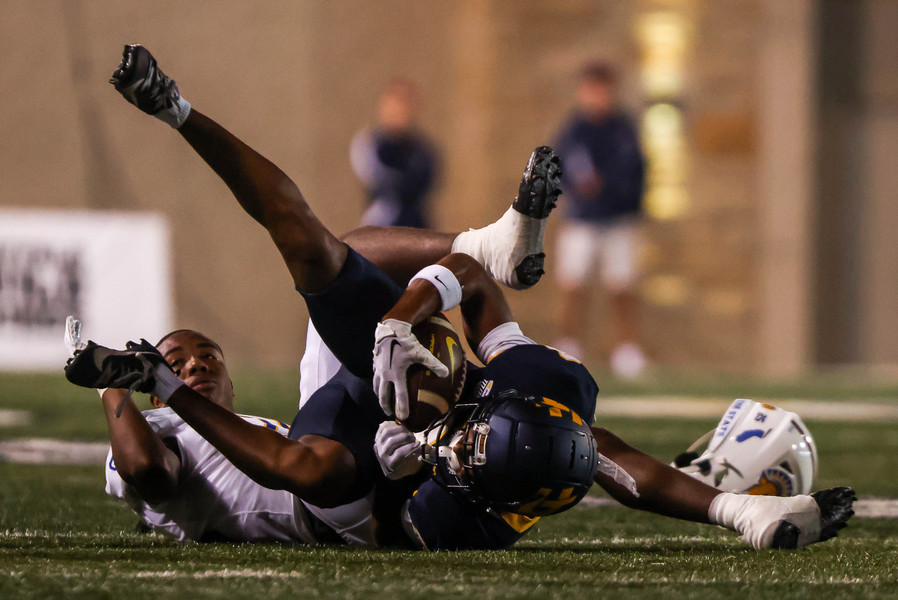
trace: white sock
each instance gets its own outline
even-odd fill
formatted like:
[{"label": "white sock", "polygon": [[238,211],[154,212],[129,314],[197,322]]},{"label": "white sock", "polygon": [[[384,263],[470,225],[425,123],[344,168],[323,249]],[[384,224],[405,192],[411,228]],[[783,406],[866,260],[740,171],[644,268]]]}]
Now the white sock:
[{"label": "white sock", "polygon": [[151,394],[157,397],[163,402],[167,404],[168,400],[174,393],[178,389],[186,384],[165,365],[157,365],[155,371],[155,386]]},{"label": "white sock", "polygon": [[818,540],[821,532],[820,512],[816,502],[811,496],[804,495],[791,497],[759,496],[724,492],[714,498],[709,508],[708,515],[711,522],[742,534],[742,539],[756,549],[769,548],[773,541],[773,536],[781,521],[789,521],[800,529],[798,545],[803,546]]},{"label": "white sock", "polygon": [[542,252],[543,234],[546,220],[526,216],[510,208],[496,221],[482,228],[469,230],[458,235],[453,242],[451,251],[468,254],[485,267],[488,272],[500,282],[510,287],[518,287],[517,277],[514,270],[526,256]]}]

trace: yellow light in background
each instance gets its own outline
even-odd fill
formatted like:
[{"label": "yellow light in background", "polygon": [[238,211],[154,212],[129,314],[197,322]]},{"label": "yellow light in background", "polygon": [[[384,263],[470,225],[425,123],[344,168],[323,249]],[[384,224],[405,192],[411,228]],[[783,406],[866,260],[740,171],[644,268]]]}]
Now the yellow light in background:
[{"label": "yellow light in background", "polygon": [[680,110],[668,103],[659,103],[651,105],[645,112],[643,119],[644,125],[652,135],[648,143],[662,147],[669,148],[682,142],[682,116]]},{"label": "yellow light in background", "polygon": [[642,50],[642,83],[650,98],[669,98],[677,96],[682,92],[684,85],[684,62],[688,44],[689,30],[689,21],[682,14],[671,11],[660,11],[642,15],[637,21],[636,34]]},{"label": "yellow light in background", "polygon": [[749,301],[744,292],[739,289],[716,288],[707,291],[701,301],[702,306],[706,313],[714,316],[726,318],[739,318],[749,309]]},{"label": "yellow light in background", "polygon": [[684,277],[676,275],[656,275],[645,280],[641,286],[641,297],[650,304],[670,308],[680,307],[686,305],[692,296],[692,285]]},{"label": "yellow light in background", "polygon": [[637,19],[635,31],[641,52],[641,79],[650,103],[642,117],[642,137],[648,161],[647,187],[645,204],[647,215],[658,220],[670,220],[680,218],[689,211],[690,200],[686,185],[689,167],[682,111],[676,104],[683,94],[685,83],[685,64],[691,36],[691,21],[684,13],[673,10],[647,12]]},{"label": "yellow light in background", "polygon": [[648,215],[657,220],[673,220],[679,218],[687,212],[690,204],[688,195],[685,189],[681,186],[665,186],[654,186],[649,189],[645,198],[645,208]]},{"label": "yellow light in background", "polygon": [[679,218],[688,211],[689,201],[685,186],[685,180],[688,169],[684,137],[684,130],[681,111],[673,105],[665,103],[651,105],[644,113],[642,123],[642,132],[643,142],[649,165],[645,206],[647,214],[654,219],[667,220]]}]

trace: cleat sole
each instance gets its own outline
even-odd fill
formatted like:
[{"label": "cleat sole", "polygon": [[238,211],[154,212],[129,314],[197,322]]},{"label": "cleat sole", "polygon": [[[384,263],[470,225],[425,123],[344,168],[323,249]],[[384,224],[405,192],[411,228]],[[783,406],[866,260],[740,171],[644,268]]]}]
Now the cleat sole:
[{"label": "cleat sole", "polygon": [[520,284],[525,287],[531,287],[538,283],[544,273],[545,253],[541,253],[529,255],[515,268],[515,273]]},{"label": "cleat sole", "polygon": [[519,188],[519,192],[512,205],[517,212],[536,219],[546,219],[556,206],[558,197],[561,193],[560,182],[562,172],[558,155],[550,148],[545,145],[534,150],[527,165]]},{"label": "cleat sole", "polygon": [[798,541],[801,531],[797,526],[787,521],[783,521],[777,528],[774,534],[770,549],[786,549],[790,550],[798,547]]}]

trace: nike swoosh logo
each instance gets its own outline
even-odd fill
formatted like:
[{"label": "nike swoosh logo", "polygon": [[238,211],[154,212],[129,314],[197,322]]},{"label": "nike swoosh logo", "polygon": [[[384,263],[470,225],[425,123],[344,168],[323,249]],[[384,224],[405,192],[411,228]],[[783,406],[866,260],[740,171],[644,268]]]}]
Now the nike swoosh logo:
[{"label": "nike swoosh logo", "polygon": [[444,288],[448,289],[448,285],[443,282],[442,281],[439,276],[440,275],[436,275],[435,274],[434,279],[441,284]]},{"label": "nike swoosh logo", "polygon": [[393,356],[394,351],[397,346],[401,346],[401,343],[396,339],[391,340],[390,351],[389,368],[393,367],[392,366],[392,362]]},{"label": "nike swoosh logo", "polygon": [[454,339],[447,337],[446,340],[447,344],[447,348],[449,355],[449,368],[454,370],[455,364],[455,348],[457,345]]}]

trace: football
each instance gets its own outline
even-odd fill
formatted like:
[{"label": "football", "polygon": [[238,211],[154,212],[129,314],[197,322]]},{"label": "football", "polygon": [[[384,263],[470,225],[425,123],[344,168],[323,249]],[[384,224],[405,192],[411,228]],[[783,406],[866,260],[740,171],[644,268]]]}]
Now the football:
[{"label": "football", "polygon": [[412,328],[412,332],[424,347],[449,368],[449,376],[439,377],[421,365],[414,365],[408,370],[407,381],[409,396],[409,417],[401,422],[410,430],[416,432],[423,430],[454,407],[461,393],[465,380],[467,363],[459,336],[450,322],[442,313],[438,313]]}]

